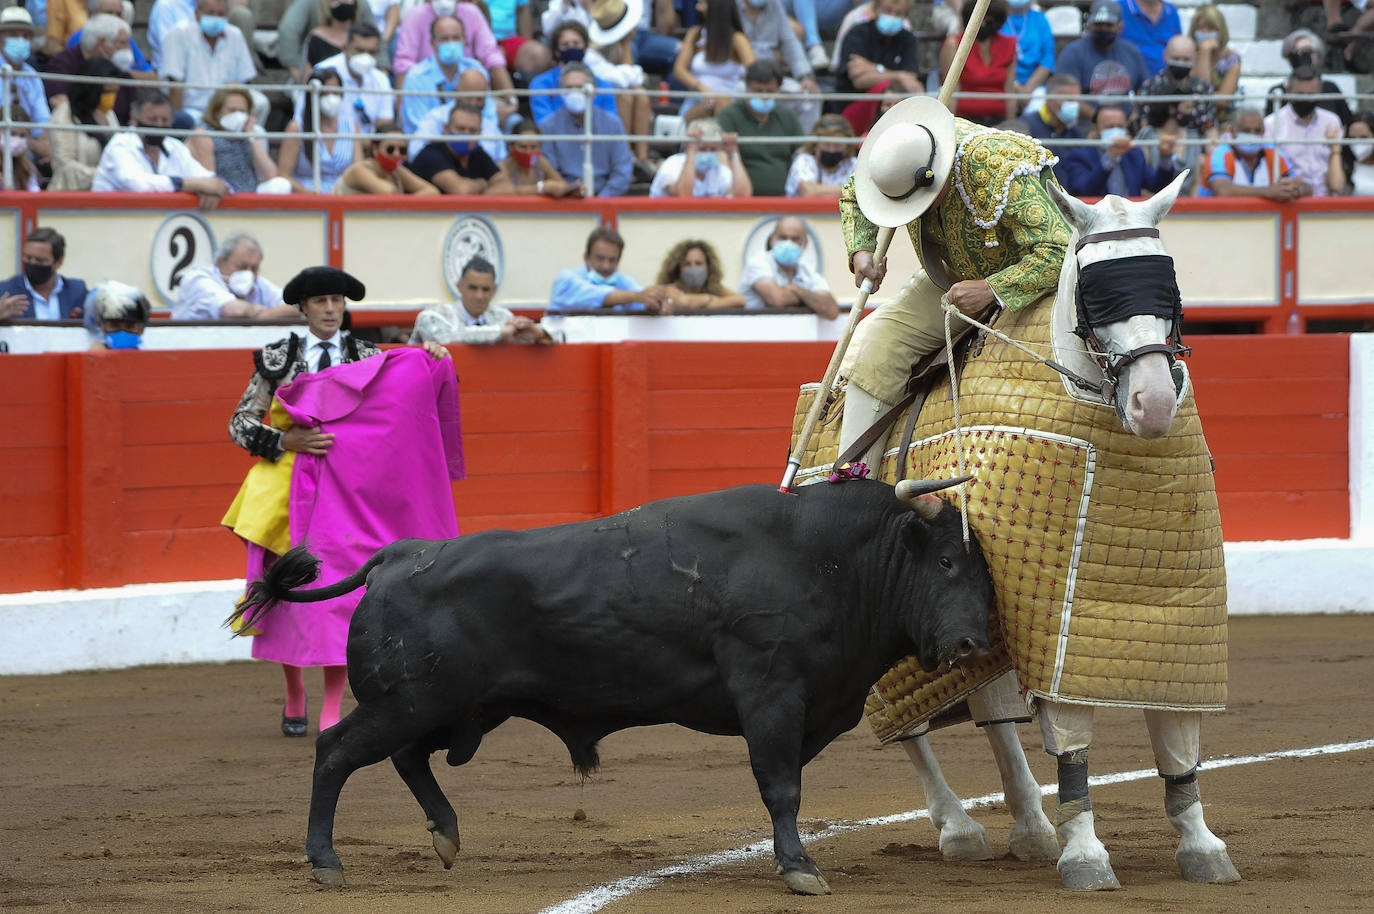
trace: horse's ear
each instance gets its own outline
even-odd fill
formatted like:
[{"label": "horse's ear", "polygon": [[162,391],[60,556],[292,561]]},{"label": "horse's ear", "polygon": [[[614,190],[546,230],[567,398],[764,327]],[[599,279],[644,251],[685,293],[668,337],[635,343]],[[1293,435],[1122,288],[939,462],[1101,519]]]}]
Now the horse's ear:
[{"label": "horse's ear", "polygon": [[1180,193],[1191,171],[1186,168],[1167,186],[1159,191],[1142,204],[1144,214],[1148,219],[1151,225],[1157,225],[1169,211]]},{"label": "horse's ear", "polygon": [[1069,222],[1081,232],[1094,220],[1094,209],[1062,189],[1057,182],[1046,182],[1045,186],[1052,199],[1060,211]]}]

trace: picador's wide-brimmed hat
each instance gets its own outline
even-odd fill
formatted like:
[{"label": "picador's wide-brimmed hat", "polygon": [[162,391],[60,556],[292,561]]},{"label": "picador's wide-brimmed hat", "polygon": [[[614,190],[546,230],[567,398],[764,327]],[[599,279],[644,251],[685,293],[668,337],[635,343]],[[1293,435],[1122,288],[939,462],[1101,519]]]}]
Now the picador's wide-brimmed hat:
[{"label": "picador's wide-brimmed hat", "polygon": [[288,304],[298,305],[304,300],[311,297],[335,294],[340,294],[354,301],[361,301],[365,296],[366,292],[364,284],[352,275],[342,270],[327,266],[317,266],[304,269],[289,281],[283,290],[283,301]]},{"label": "picador's wide-brimmed hat", "polygon": [[954,118],[948,109],[934,97],[919,96],[905,99],[892,108],[874,125],[859,152],[854,176],[857,201],[865,217],[878,226],[895,228],[915,220],[930,207],[949,179],[956,151]]}]

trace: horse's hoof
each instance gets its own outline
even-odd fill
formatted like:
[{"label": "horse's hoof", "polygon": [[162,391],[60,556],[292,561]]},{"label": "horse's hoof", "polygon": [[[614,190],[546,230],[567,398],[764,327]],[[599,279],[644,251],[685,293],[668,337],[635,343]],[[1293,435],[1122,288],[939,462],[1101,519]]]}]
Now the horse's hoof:
[{"label": "horse's hoof", "polygon": [[826,895],[831,894],[830,888],[824,877],[818,873],[813,874],[798,870],[791,870],[782,873],[783,881],[792,892],[799,895]]},{"label": "horse's hoof", "polygon": [[1079,892],[1116,890],[1121,887],[1111,868],[1109,863],[1096,863],[1086,860],[1081,860],[1066,864],[1061,860],[1058,869],[1061,876],[1063,886],[1066,890]]},{"label": "horse's hoof", "polygon": [[994,859],[995,855],[987,839],[985,831],[980,825],[976,831],[946,838],[942,836],[938,846],[945,860],[976,861]]},{"label": "horse's hoof", "polygon": [[455,836],[451,838],[440,830],[438,825],[431,820],[426,820],[426,827],[432,834],[433,846],[445,869],[452,869],[459,849],[459,844]]},{"label": "horse's hoof", "polygon": [[345,885],[344,877],[341,869],[326,867],[314,867],[312,871],[314,879],[320,884],[330,886],[341,887]]},{"label": "horse's hoof", "polygon": [[1240,882],[1241,877],[1229,858],[1228,854],[1223,850],[1209,853],[1197,852],[1179,852],[1176,856],[1176,861],[1183,879],[1190,882],[1209,884],[1222,884]]},{"label": "horse's hoof", "polygon": [[1010,851],[1015,858],[1023,862],[1042,861],[1057,861],[1062,850],[1054,833],[1044,834],[1027,834],[1012,835],[1009,846]]}]

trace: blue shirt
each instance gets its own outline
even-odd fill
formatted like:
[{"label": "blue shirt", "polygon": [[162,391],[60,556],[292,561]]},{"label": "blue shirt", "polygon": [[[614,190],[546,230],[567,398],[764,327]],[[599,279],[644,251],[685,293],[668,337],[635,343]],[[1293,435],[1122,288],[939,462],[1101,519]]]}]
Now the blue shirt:
[{"label": "blue shirt", "polygon": [[509,38],[516,34],[517,16],[517,8],[528,4],[530,0],[487,0],[490,21],[494,37],[499,41]]},{"label": "blue shirt", "polygon": [[1010,14],[1000,34],[1017,38],[1016,82],[1024,84],[1039,66],[1053,72],[1055,61],[1055,40],[1045,14],[1038,10],[1027,8],[1023,14]]},{"label": "blue shirt", "polygon": [[[144,56],[136,43],[131,40],[129,46],[133,54],[134,62],[131,71],[152,72],[152,66]],[[69,40],[66,44],[66,49],[75,49],[79,44],[83,30],[78,30]]]},{"label": "blue shirt", "polygon": [[[27,63],[22,63],[14,68],[19,75],[14,76],[13,87],[24,112],[14,112],[16,120],[22,119],[26,113],[29,121],[38,124],[47,124],[51,119],[51,113],[41,79],[34,68]],[[30,132],[33,137],[42,136],[43,130],[34,127]]]},{"label": "blue shirt", "polygon": [[[557,276],[553,285],[548,311],[556,311],[568,309],[591,309],[601,307],[604,300],[612,290],[639,291],[642,287],[633,279],[616,271],[608,280],[595,273],[599,282],[592,279],[593,272],[586,265],[563,270]],[[645,311],[646,305],[636,302],[610,307],[616,311]]]},{"label": "blue shirt", "polygon": [[[1066,73],[1078,79],[1083,95],[1127,95],[1139,88],[1148,77],[1147,66],[1140,51],[1134,44],[1119,37],[1105,53],[1098,51],[1090,37],[1085,35],[1066,46],[1058,57],[1054,73]],[[1129,113],[1131,107],[1128,102],[1121,106]]]},{"label": "blue shirt", "polygon": [[193,20],[197,17],[195,0],[156,0],[150,12],[146,35],[151,49],[153,62],[158,65],[161,61],[162,43],[167,31],[188,19]]},{"label": "blue shirt", "polygon": [[445,103],[438,93],[457,91],[458,76],[470,69],[478,69],[490,80],[486,68],[473,58],[464,57],[459,61],[456,76],[449,82],[435,56],[430,56],[416,64],[406,73],[402,86],[403,90],[424,91],[434,92],[432,95],[401,96],[401,119],[404,131],[409,134],[416,133],[419,123],[427,112]]},{"label": "blue shirt", "polygon": [[[623,196],[628,189],[633,168],[633,160],[627,142],[623,140],[591,143],[594,180],[593,193],[597,196]],[[545,141],[541,147],[548,160],[565,179],[576,180],[582,178],[584,143],[580,141]],[[553,115],[538,123],[540,131],[546,135],[583,133],[584,125],[575,120],[565,107],[560,107]],[[593,106],[588,113],[593,117],[592,131],[595,136],[624,136],[625,132],[619,118]]]},{"label": "blue shirt", "polygon": [[1173,4],[1165,2],[1158,22],[1151,22],[1149,18],[1138,6],[1136,0],[1118,0],[1123,15],[1123,29],[1117,40],[1124,38],[1134,43],[1143,55],[1150,76],[1162,71],[1165,67],[1163,56],[1165,45],[1170,38],[1182,32],[1179,11]]},{"label": "blue shirt", "polygon": [[[560,95],[531,95],[529,99],[531,112],[536,123],[541,122],[562,107],[562,100]],[[532,79],[529,86],[531,90],[558,88],[561,75],[561,67],[554,67]],[[618,113],[613,95],[597,94],[594,101],[594,105],[618,117]],[[603,80],[594,77],[595,87],[605,89],[609,85]]]}]

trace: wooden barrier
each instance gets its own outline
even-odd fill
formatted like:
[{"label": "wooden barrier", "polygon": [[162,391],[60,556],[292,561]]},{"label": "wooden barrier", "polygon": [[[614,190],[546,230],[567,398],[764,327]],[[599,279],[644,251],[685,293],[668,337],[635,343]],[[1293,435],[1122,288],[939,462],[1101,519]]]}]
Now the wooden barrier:
[{"label": "wooden barrier", "polygon": [[[227,421],[253,368],[248,350],[187,352],[98,352],[0,357],[0,415],[6,471],[0,489],[0,592],[238,577],[242,574],[243,548],[218,522],[253,460],[227,439]],[[753,482],[774,484],[785,457],[797,386],[819,375],[831,350],[827,343],[630,343],[548,347],[451,347],[460,379],[468,477],[453,486],[464,533],[497,527],[521,528],[591,518],[653,499]],[[1348,434],[1349,340],[1345,336],[1247,337],[1195,337],[1191,366],[1214,457],[1228,541],[1349,536]]]}]

